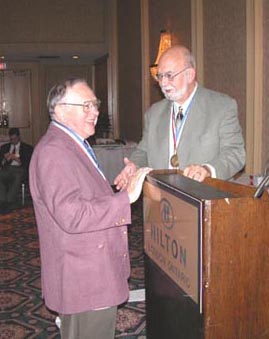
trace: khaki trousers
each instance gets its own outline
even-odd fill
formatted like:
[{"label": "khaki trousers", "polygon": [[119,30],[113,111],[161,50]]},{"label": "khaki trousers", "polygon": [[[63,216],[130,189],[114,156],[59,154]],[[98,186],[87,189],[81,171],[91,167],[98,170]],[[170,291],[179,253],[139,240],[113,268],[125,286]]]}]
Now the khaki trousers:
[{"label": "khaki trousers", "polygon": [[117,307],[114,307],[102,310],[84,312],[72,315],[59,315],[61,321],[61,325],[60,330],[62,339],[114,339],[116,322]]}]

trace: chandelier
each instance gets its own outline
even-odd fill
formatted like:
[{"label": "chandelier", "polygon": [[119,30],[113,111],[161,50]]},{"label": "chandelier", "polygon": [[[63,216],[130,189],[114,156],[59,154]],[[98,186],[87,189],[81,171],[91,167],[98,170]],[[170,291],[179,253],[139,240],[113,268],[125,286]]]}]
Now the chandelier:
[{"label": "chandelier", "polygon": [[9,126],[9,118],[10,106],[8,102],[6,97],[5,80],[5,70],[1,70],[0,73],[0,128],[8,128]]},{"label": "chandelier", "polygon": [[152,77],[156,80],[157,67],[159,62],[160,57],[164,51],[171,47],[172,41],[172,36],[170,32],[165,30],[161,30],[163,31],[160,31],[160,38],[158,52],[155,62],[151,65],[150,66],[150,70]]}]

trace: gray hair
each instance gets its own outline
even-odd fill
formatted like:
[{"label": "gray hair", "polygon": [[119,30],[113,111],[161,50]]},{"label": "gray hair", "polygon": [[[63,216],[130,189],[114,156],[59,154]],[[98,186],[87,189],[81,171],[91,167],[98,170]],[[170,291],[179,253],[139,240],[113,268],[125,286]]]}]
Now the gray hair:
[{"label": "gray hair", "polygon": [[184,49],[183,55],[187,66],[191,66],[192,68],[196,68],[196,63],[194,55],[187,49]]},{"label": "gray hair", "polygon": [[171,57],[175,59],[179,58],[183,58],[184,63],[186,67],[191,67],[196,68],[196,64],[194,55],[191,53],[189,49],[182,45],[174,45],[168,49],[162,54],[160,59],[165,58],[169,58]]},{"label": "gray hair", "polygon": [[64,81],[60,83],[54,85],[50,90],[48,94],[47,101],[47,107],[50,115],[51,117],[54,113],[56,105],[58,104],[65,95],[67,91],[67,89],[71,88],[75,85],[79,83],[83,83],[87,84],[86,80],[82,78],[72,78]]}]

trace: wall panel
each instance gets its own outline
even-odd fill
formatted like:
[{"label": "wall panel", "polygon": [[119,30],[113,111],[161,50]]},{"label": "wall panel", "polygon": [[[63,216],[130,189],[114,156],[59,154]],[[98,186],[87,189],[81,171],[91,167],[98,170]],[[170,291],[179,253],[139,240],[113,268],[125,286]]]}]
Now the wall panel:
[{"label": "wall panel", "polygon": [[269,94],[269,38],[269,0],[264,0],[264,7],[263,11],[264,15],[263,28],[263,37],[264,47],[263,51],[264,51],[263,55],[264,65],[263,91],[263,129],[262,133],[263,139],[263,147],[262,152],[263,166],[268,158],[269,161]]},{"label": "wall panel", "polygon": [[246,107],[246,16],[246,5],[245,0],[226,0],[222,1],[208,0],[203,0],[204,8],[204,83],[206,87],[225,93],[236,99],[239,107],[239,119],[243,130],[243,134],[246,135],[246,121],[245,117]]},{"label": "wall panel", "polygon": [[140,140],[142,128],[142,102],[141,67],[141,42],[140,19],[140,1],[134,0],[118,0],[118,82],[118,86],[120,134],[121,139],[137,141]]}]

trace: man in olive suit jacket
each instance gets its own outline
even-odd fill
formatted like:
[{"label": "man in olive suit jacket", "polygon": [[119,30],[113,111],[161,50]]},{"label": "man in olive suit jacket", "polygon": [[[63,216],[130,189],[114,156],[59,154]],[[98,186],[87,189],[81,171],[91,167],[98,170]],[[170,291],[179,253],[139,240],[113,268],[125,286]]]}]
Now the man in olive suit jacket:
[{"label": "man in olive suit jacket", "polygon": [[225,180],[230,178],[243,168],[245,164],[245,155],[244,142],[237,114],[237,105],[235,100],[224,94],[207,89],[196,83],[195,61],[189,50],[182,46],[173,46],[161,55],[158,66],[157,79],[166,99],[152,105],[145,114],[145,121],[142,139],[129,159],[125,159],[126,167],[116,179],[115,184],[120,188],[124,187],[123,182],[140,166],[149,166],[155,169],[180,168],[186,176],[202,182],[206,177],[215,177]]}]

